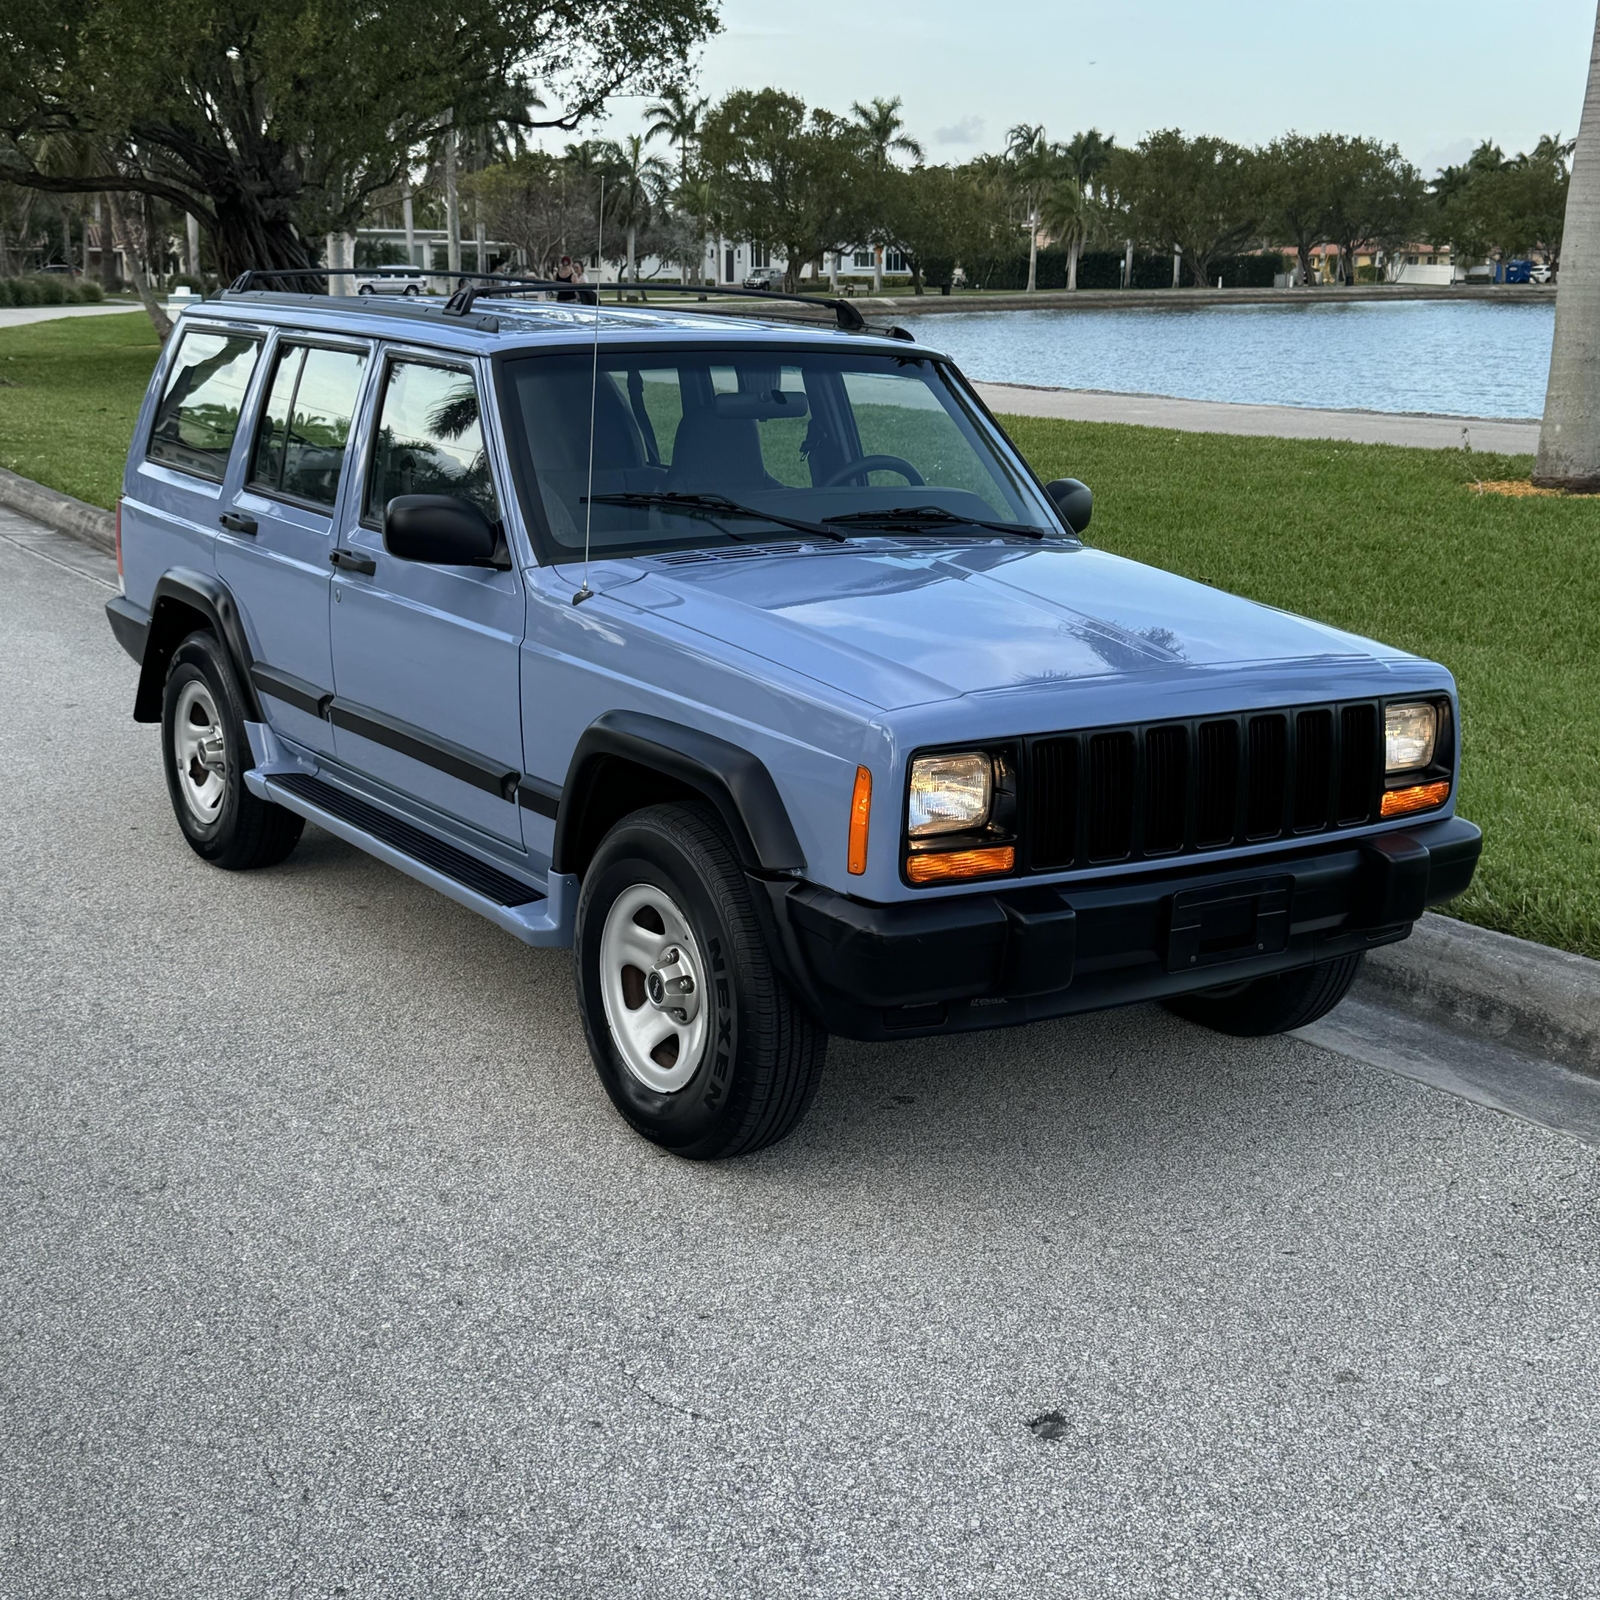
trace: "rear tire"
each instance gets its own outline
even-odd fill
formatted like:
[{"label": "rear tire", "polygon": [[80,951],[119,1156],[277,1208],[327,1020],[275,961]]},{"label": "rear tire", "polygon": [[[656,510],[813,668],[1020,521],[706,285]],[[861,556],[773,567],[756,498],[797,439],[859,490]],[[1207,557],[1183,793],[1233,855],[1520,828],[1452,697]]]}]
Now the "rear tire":
[{"label": "rear tire", "polygon": [[195,632],[182,642],[171,658],[163,696],[162,739],[163,763],[173,808],[184,837],[198,856],[225,870],[246,870],[278,864],[293,850],[305,825],[301,816],[251,794],[242,780],[251,758],[244,725],[249,712],[230,657],[213,633]]},{"label": "rear tire", "polygon": [[1257,1037],[1292,1031],[1322,1018],[1344,999],[1359,972],[1362,956],[1358,953],[1281,974],[1254,980],[1223,994],[1194,993],[1167,1000],[1168,1009],[1180,1016],[1232,1036]]},{"label": "rear tire", "polygon": [[816,1091],[825,1058],[826,1034],[804,1011],[773,968],[748,882],[716,814],[701,804],[654,805],[623,820],[607,835],[586,874],[576,917],[575,962],[578,997],[589,1047],[604,1088],[619,1112],[643,1137],[687,1159],[718,1159],[748,1154],[785,1138],[800,1123]]}]

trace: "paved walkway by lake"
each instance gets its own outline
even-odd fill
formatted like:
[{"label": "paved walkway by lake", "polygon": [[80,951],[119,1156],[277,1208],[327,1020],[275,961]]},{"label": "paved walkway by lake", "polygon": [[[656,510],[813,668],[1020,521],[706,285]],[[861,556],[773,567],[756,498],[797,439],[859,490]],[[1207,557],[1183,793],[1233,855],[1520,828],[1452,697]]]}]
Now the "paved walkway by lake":
[{"label": "paved walkway by lake", "polygon": [[1537,451],[1539,423],[1535,421],[1335,410],[1194,400],[1157,396],[976,382],[975,389],[995,413],[1085,421],[1123,423],[1188,431],[1312,439],[1330,439],[1436,449],[1463,448],[1509,454],[1531,454]]},{"label": "paved walkway by lake", "polygon": [[45,321],[73,317],[122,314],[140,310],[138,303],[115,302],[89,305],[21,307],[0,307],[0,328],[19,326]]}]

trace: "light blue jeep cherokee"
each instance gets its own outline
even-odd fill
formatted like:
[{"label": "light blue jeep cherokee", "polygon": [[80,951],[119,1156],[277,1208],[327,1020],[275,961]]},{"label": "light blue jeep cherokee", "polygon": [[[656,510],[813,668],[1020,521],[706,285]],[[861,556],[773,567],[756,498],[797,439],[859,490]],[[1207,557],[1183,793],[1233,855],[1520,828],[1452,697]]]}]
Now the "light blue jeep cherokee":
[{"label": "light blue jeep cherokee", "polygon": [[639,1133],[686,1157],[734,1156],[780,1139],[798,1123],[818,1083],[828,1031],[873,1040],[981,1029],[1158,998],[1191,1019],[1240,1035],[1292,1029],[1337,1004],[1368,947],[1403,938],[1423,911],[1469,884],[1480,832],[1453,814],[1460,728],[1452,677],[1440,666],[1086,547],[1089,491],[1070,479],[1042,486],[951,363],[898,331],[875,336],[845,302],[835,327],[533,299],[527,282],[483,281],[447,302],[255,290],[247,279],[184,314],[153,376],[126,471],[118,519],[124,593],[107,608],[117,637],[141,664],[134,718],[161,724],[164,767],[178,824],[199,856],[231,870],[280,862],[309,819],[537,945],[572,946],[588,1044],[611,1100]]}]

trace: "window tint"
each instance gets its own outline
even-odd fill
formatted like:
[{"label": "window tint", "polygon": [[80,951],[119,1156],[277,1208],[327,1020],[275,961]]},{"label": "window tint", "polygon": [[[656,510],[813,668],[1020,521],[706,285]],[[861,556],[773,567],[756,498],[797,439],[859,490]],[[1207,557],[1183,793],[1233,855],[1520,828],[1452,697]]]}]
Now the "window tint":
[{"label": "window tint", "polygon": [[396,496],[412,494],[454,495],[477,505],[492,522],[500,518],[484,444],[477,392],[470,372],[409,361],[396,361],[390,366],[385,382],[366,508],[368,517],[381,520],[385,505]]},{"label": "window tint", "polygon": [[201,476],[221,481],[237,430],[243,401],[259,351],[258,340],[240,335],[191,330],[185,333],[158,406],[147,453],[149,457]]},{"label": "window tint", "polygon": [[288,345],[281,350],[259,427],[250,481],[253,486],[330,507],[334,504],[365,361],[363,354]]}]

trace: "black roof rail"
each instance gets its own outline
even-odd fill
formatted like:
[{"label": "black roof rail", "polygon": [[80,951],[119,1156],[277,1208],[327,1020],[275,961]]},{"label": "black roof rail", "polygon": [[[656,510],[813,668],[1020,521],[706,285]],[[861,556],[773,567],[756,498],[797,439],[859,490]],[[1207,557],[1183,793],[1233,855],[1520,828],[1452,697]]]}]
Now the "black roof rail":
[{"label": "black roof rail", "polygon": [[[227,293],[240,295],[256,287],[270,288],[287,279],[329,279],[336,276],[444,276],[456,281],[458,286],[443,308],[446,315],[466,316],[472,309],[475,299],[501,289],[517,292],[537,291],[571,295],[585,304],[597,304],[600,285],[498,274],[454,271],[437,274],[414,266],[363,269],[302,268],[298,269],[253,268],[245,270],[228,286]],[[827,308],[833,312],[837,327],[848,332],[871,332],[857,308],[846,299],[731,287],[635,282],[614,285],[620,294],[624,288],[643,297],[647,291],[665,294],[746,298],[762,301],[781,301]],[[890,336],[908,337],[902,330]]]}]

